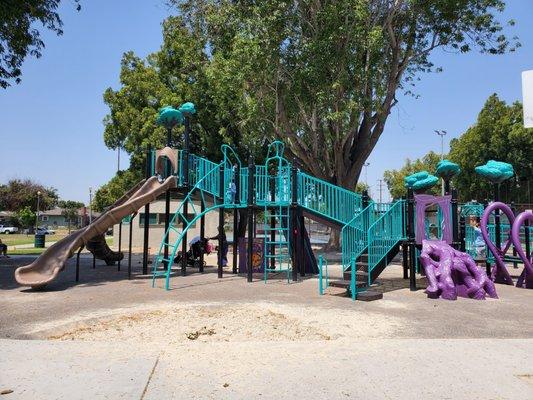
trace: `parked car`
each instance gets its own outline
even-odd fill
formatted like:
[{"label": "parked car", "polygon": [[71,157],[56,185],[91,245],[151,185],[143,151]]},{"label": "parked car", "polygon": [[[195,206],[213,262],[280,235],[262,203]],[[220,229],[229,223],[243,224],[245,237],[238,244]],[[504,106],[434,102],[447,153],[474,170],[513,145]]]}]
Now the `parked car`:
[{"label": "parked car", "polygon": [[36,233],[36,234],[53,235],[55,234],[55,231],[46,227],[38,227]]},{"label": "parked car", "polygon": [[10,226],[0,225],[0,234],[13,234],[18,232],[18,228],[16,227]]}]

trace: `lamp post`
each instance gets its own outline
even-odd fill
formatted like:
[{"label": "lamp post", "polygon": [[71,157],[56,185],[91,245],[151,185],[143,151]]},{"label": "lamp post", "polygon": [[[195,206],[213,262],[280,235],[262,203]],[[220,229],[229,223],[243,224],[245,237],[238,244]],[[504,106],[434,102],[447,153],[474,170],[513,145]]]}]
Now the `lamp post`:
[{"label": "lamp post", "polygon": [[[441,160],[445,159],[444,158],[444,137],[447,133],[447,131],[443,130],[434,130],[435,133],[440,136],[441,140]],[[441,190],[443,196],[445,193],[445,186],[444,179],[442,179],[441,184]]]},{"label": "lamp post", "polygon": [[89,224],[93,223],[92,222],[92,187],[89,187],[89,195],[90,199],[89,204]]},{"label": "lamp post", "polygon": [[370,164],[369,162],[365,162],[363,165],[365,169],[365,183],[367,187],[367,191],[369,191],[370,188],[368,184],[368,167]]},{"label": "lamp post", "polygon": [[38,221],[40,205],[40,198],[41,192],[39,191],[37,191],[37,209],[36,216],[35,231],[36,234],[38,226]]}]

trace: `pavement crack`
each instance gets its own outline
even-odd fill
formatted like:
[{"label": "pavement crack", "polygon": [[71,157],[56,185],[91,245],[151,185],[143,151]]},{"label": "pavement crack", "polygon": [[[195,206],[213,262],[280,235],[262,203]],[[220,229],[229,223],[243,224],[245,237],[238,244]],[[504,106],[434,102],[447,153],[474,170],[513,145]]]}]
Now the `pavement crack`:
[{"label": "pavement crack", "polygon": [[141,395],[140,400],[142,400],[144,399],[148,389],[148,387],[153,376],[157,366],[162,353],[160,353],[157,357],[150,373],[146,383],[143,391]]}]

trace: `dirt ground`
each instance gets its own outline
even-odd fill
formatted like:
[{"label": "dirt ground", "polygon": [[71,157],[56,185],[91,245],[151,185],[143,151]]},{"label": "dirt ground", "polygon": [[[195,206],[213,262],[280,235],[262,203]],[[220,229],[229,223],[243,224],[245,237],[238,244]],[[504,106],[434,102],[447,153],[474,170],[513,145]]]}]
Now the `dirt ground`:
[{"label": "dirt ground", "polygon": [[[372,302],[354,302],[344,296],[343,290],[330,288],[327,295],[319,296],[317,277],[308,277],[296,283],[287,283],[284,279],[274,277],[265,284],[258,275],[253,283],[247,283],[246,278],[227,271],[222,279],[218,279],[214,267],[208,268],[204,274],[193,272],[186,277],[172,276],[172,290],[165,291],[161,280],[152,288],[150,279],[128,279],[124,262],[120,272],[97,261],[96,269],[92,269],[92,258],[82,257],[79,284],[74,281],[74,260],[70,260],[67,268],[57,281],[47,287],[45,292],[18,287],[13,278],[14,266],[28,263],[29,258],[0,259],[0,302],[4,311],[0,314],[0,337],[30,339],[116,341],[157,344],[190,342],[300,341],[352,340],[366,338],[533,338],[533,291],[497,284],[500,299],[480,301],[465,299],[450,301],[428,299],[423,291],[424,278],[418,280],[419,291],[411,292],[398,264],[389,266],[377,283],[375,289],[384,292],[384,299]],[[140,256],[134,256],[132,264],[134,278],[140,271]],[[332,275],[341,273],[333,267]]]}]

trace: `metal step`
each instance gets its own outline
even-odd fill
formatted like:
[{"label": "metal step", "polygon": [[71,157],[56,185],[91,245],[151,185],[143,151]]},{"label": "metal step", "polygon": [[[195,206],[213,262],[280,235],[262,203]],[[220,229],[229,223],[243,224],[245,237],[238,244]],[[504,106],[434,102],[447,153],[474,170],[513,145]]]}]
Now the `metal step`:
[{"label": "metal step", "polygon": [[[364,271],[361,271],[357,270],[356,273],[356,281],[359,282],[368,282],[368,273]],[[344,280],[346,280],[350,281],[351,277],[351,270],[346,270],[348,271],[344,271],[343,276]]]},{"label": "metal step", "polygon": [[[329,286],[341,288],[348,290],[350,289],[351,285],[351,281],[349,280],[330,280],[329,282]],[[356,282],[356,287],[359,289],[366,288],[368,284],[360,282]]]}]

